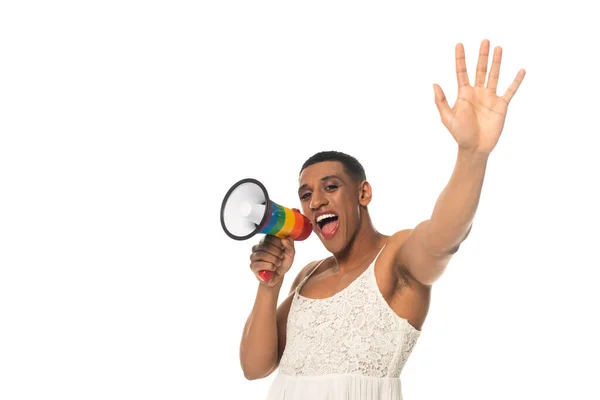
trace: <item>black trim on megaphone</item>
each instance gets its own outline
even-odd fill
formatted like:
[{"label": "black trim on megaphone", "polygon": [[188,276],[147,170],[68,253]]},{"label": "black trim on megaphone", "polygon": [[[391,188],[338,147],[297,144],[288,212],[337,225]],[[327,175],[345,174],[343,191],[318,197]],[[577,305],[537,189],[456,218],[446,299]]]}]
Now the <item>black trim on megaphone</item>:
[{"label": "black trim on megaphone", "polygon": [[[259,181],[253,178],[245,178],[235,183],[227,192],[222,202],[221,206],[220,217],[221,225],[226,234],[231,238],[235,240],[245,240],[250,238],[258,233],[265,225],[267,223],[268,217],[271,211],[270,209],[271,205],[268,193],[264,185]],[[239,186],[246,183],[254,183],[263,191],[265,199],[263,204],[267,206],[266,212],[264,214],[260,224],[256,225],[256,229],[248,235],[242,236],[237,236],[231,233],[227,228],[224,221],[224,212],[228,199],[234,190]]]}]

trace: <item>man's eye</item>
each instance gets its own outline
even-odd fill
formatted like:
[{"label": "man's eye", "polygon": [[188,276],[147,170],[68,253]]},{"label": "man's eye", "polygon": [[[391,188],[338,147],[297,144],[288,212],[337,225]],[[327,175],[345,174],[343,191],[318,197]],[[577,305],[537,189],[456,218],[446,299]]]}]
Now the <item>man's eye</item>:
[{"label": "man's eye", "polygon": [[330,184],[331,185],[327,185],[326,188],[328,190],[334,190],[338,188],[338,185]]},{"label": "man's eye", "polygon": [[304,194],[299,198],[302,200],[303,200],[307,199],[310,195],[310,193],[306,193]]}]

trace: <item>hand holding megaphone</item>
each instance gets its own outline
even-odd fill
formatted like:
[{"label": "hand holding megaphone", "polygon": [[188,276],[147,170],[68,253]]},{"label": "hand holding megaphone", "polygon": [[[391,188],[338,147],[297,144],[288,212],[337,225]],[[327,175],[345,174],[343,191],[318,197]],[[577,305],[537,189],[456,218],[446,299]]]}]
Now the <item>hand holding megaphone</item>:
[{"label": "hand holding megaphone", "polygon": [[[279,248],[279,252],[287,254],[282,256],[285,263],[293,261],[294,247],[293,241],[302,241],[309,237],[312,232],[312,223],[307,217],[301,214],[299,210],[283,207],[269,199],[268,192],[262,183],[255,179],[247,178],[239,181],[230,188],[222,201],[220,217],[222,228],[229,237],[235,240],[246,240],[259,233],[266,235],[258,246],[265,245],[258,250],[266,259],[257,259],[256,262],[272,262],[271,266],[275,266],[277,261],[270,256],[280,257],[272,246]],[[268,264],[255,264],[266,266],[257,272],[258,276],[265,282],[269,281],[277,269],[267,268]],[[289,239],[290,246],[284,247],[284,243],[289,241],[281,239]],[[291,255],[291,259],[287,258]]]},{"label": "hand holding megaphone", "polygon": [[251,262],[250,266],[255,275],[268,286],[276,286],[282,282],[284,276],[292,266],[295,254],[294,241],[288,238],[282,239],[271,235],[267,235],[256,245],[252,247],[252,253],[250,257]]}]

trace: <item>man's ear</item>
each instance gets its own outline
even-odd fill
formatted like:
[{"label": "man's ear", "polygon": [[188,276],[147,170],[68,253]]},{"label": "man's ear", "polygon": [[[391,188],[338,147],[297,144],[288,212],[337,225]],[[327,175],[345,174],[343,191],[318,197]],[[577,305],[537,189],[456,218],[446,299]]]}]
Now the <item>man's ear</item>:
[{"label": "man's ear", "polygon": [[360,183],[359,188],[359,203],[363,206],[367,206],[370,202],[372,198],[372,190],[371,185],[366,181],[364,181]]}]

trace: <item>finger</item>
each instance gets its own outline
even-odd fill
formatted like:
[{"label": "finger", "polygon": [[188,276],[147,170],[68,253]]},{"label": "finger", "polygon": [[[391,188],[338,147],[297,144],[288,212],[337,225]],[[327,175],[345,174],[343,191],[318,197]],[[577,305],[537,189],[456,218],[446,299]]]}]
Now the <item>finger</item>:
[{"label": "finger", "polygon": [[251,262],[255,262],[262,261],[268,262],[276,266],[280,266],[282,264],[282,260],[280,256],[277,256],[267,252],[263,251],[258,251],[253,253],[252,253],[250,257]]},{"label": "finger", "polygon": [[258,271],[264,270],[273,271],[273,272],[277,269],[276,266],[269,262],[263,261],[255,261],[250,264],[250,267],[253,272],[258,273]]},{"label": "finger", "polygon": [[294,241],[290,239],[286,239],[282,241],[283,245],[283,252],[282,257],[285,256],[292,257],[296,254],[296,250],[294,247]]},{"label": "finger", "polygon": [[482,41],[480,48],[479,56],[478,61],[476,73],[476,77],[475,86],[484,87],[487,71],[489,51],[490,42],[487,39]]},{"label": "finger", "polygon": [[267,243],[273,245],[277,247],[282,248],[282,244],[281,241],[282,241],[279,237],[272,235],[265,235],[263,239],[262,238],[261,243]]},{"label": "finger", "polygon": [[284,251],[289,254],[294,252],[295,250],[294,240],[287,238],[285,240],[284,238],[281,242],[284,248]]},{"label": "finger", "polygon": [[253,247],[253,252],[264,251],[274,255],[274,256],[281,257],[284,251],[284,250],[283,246],[280,247],[267,242],[257,245],[254,249]]},{"label": "finger", "polygon": [[438,84],[433,84],[434,90],[435,103],[440,114],[441,121],[447,128],[452,118],[452,111],[448,103],[445,95],[442,89]]},{"label": "finger", "polygon": [[467,73],[465,54],[463,45],[459,43],[456,45],[455,52],[456,71],[457,75],[458,86],[460,87],[464,86],[469,85],[469,81]]},{"label": "finger", "polygon": [[502,56],[502,48],[498,45],[494,50],[493,58],[489,76],[488,81],[487,88],[496,93],[499,76],[501,62]]},{"label": "finger", "polygon": [[262,270],[258,272],[258,275],[261,280],[265,282],[269,282],[273,276],[275,272],[266,270]]},{"label": "finger", "polygon": [[513,82],[502,97],[507,102],[505,103],[510,103],[511,100],[516,93],[522,82],[525,76],[526,72],[523,68],[517,74]]}]

